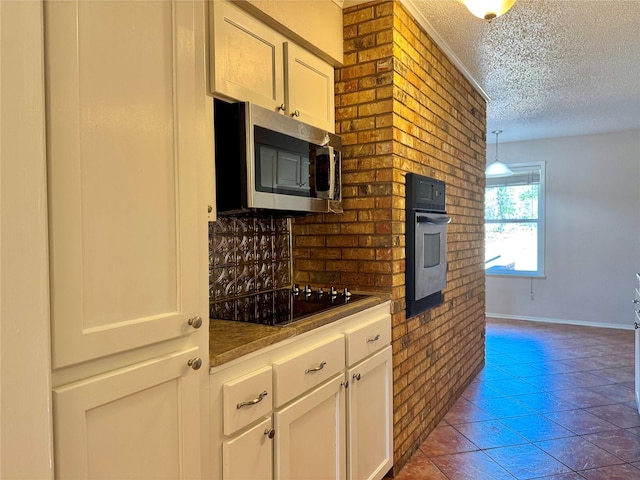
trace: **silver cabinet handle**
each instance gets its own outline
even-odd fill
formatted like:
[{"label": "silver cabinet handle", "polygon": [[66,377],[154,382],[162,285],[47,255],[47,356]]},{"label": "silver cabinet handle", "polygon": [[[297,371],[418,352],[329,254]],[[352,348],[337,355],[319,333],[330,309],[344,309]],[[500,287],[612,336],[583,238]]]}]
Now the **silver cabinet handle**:
[{"label": "silver cabinet handle", "polygon": [[277,109],[279,111],[284,111],[286,110],[286,106],[283,102]]},{"label": "silver cabinet handle", "polygon": [[356,381],[359,381],[361,378],[361,374],[359,373],[353,375],[353,379]]},{"label": "silver cabinet handle", "polygon": [[267,428],[269,429],[265,429],[264,434],[266,436],[270,439],[273,439],[275,435],[275,430],[271,428]]},{"label": "silver cabinet handle", "polygon": [[637,329],[635,330],[640,329],[640,323],[636,322],[634,322],[634,328]]},{"label": "silver cabinet handle", "polygon": [[307,369],[305,370],[305,374],[309,374],[310,373],[319,371],[323,369],[326,365],[326,361],[322,361],[318,366],[318,367]]},{"label": "silver cabinet handle", "polygon": [[202,325],[203,322],[201,317],[199,316],[195,316],[197,317],[193,317],[188,320],[188,325],[192,326],[195,329],[199,329]]},{"label": "silver cabinet handle", "polygon": [[378,341],[380,338],[381,337],[380,334],[376,334],[375,337],[370,338],[365,341],[368,343],[372,343]]},{"label": "silver cabinet handle", "polygon": [[258,397],[252,400],[244,402],[237,403],[237,409],[239,409],[246,406],[251,406],[260,403],[268,394],[266,390],[264,391],[258,395]]},{"label": "silver cabinet handle", "polygon": [[640,301],[638,299],[634,299],[633,301],[632,299],[632,303],[636,304],[636,305],[640,303]]},{"label": "silver cabinet handle", "polygon": [[195,358],[188,360],[187,364],[194,370],[198,370],[200,369],[202,365],[202,361],[200,357],[195,357]]},{"label": "silver cabinet handle", "polygon": [[291,114],[292,117],[299,117],[300,115],[300,114],[299,110],[295,109],[297,110],[294,110]]},{"label": "silver cabinet handle", "polygon": [[341,381],[341,386],[345,388],[345,389],[349,387],[349,381],[347,380],[342,382]]}]

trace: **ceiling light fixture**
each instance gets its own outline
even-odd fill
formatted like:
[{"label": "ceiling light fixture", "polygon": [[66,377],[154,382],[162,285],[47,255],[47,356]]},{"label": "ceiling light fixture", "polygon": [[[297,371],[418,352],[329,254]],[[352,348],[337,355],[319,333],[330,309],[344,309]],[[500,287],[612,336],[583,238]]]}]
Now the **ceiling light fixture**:
[{"label": "ceiling light fixture", "polygon": [[479,18],[491,21],[493,19],[504,14],[512,7],[516,0],[458,0],[463,3],[472,14]]},{"label": "ceiling light fixture", "polygon": [[512,175],[513,173],[507,165],[503,163],[498,160],[498,136],[503,130],[495,130],[491,132],[496,135],[496,152],[495,161],[488,165],[485,171],[485,176],[488,178],[503,177]]}]

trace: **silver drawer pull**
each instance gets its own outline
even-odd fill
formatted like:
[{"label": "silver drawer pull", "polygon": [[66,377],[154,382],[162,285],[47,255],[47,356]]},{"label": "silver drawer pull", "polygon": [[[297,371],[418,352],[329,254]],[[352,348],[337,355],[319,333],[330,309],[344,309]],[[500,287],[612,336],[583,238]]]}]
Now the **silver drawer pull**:
[{"label": "silver drawer pull", "polygon": [[237,403],[237,409],[239,409],[246,406],[251,406],[256,404],[260,402],[264,399],[264,397],[268,395],[267,391],[264,391],[258,395],[258,397],[250,401],[243,402]]},{"label": "silver drawer pull", "polygon": [[368,343],[372,343],[379,340],[381,336],[379,335],[381,334],[376,334],[375,337],[370,338],[365,341]]},{"label": "silver drawer pull", "polygon": [[326,365],[326,361],[322,361],[319,365],[318,367],[307,369],[305,370],[305,374],[309,374],[310,373],[319,371],[323,369]]}]

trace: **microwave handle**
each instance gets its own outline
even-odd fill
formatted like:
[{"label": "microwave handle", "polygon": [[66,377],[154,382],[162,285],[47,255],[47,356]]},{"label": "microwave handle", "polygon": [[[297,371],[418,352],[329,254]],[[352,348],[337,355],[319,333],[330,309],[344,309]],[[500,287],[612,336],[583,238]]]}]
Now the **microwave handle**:
[{"label": "microwave handle", "polygon": [[332,201],[335,197],[335,191],[336,187],[335,182],[336,167],[336,163],[334,155],[334,148],[331,146],[326,146],[328,151],[329,163],[329,189],[328,196]]},{"label": "microwave handle", "polygon": [[442,225],[447,224],[451,222],[452,218],[447,216],[438,218],[431,217],[425,216],[418,216],[416,217],[417,223],[426,223],[438,225]]}]

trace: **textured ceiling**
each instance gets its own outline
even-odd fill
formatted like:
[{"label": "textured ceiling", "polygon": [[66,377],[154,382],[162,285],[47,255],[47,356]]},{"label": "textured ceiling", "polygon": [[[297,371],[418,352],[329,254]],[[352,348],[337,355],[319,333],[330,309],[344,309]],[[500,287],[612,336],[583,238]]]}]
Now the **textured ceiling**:
[{"label": "textured ceiling", "polygon": [[[640,0],[518,0],[510,11],[490,22],[476,18],[457,0],[401,0],[444,48],[468,75],[488,95],[487,130],[503,129],[500,142],[567,136],[635,129],[640,129]],[[489,133],[487,140],[491,144],[496,138]]]}]

